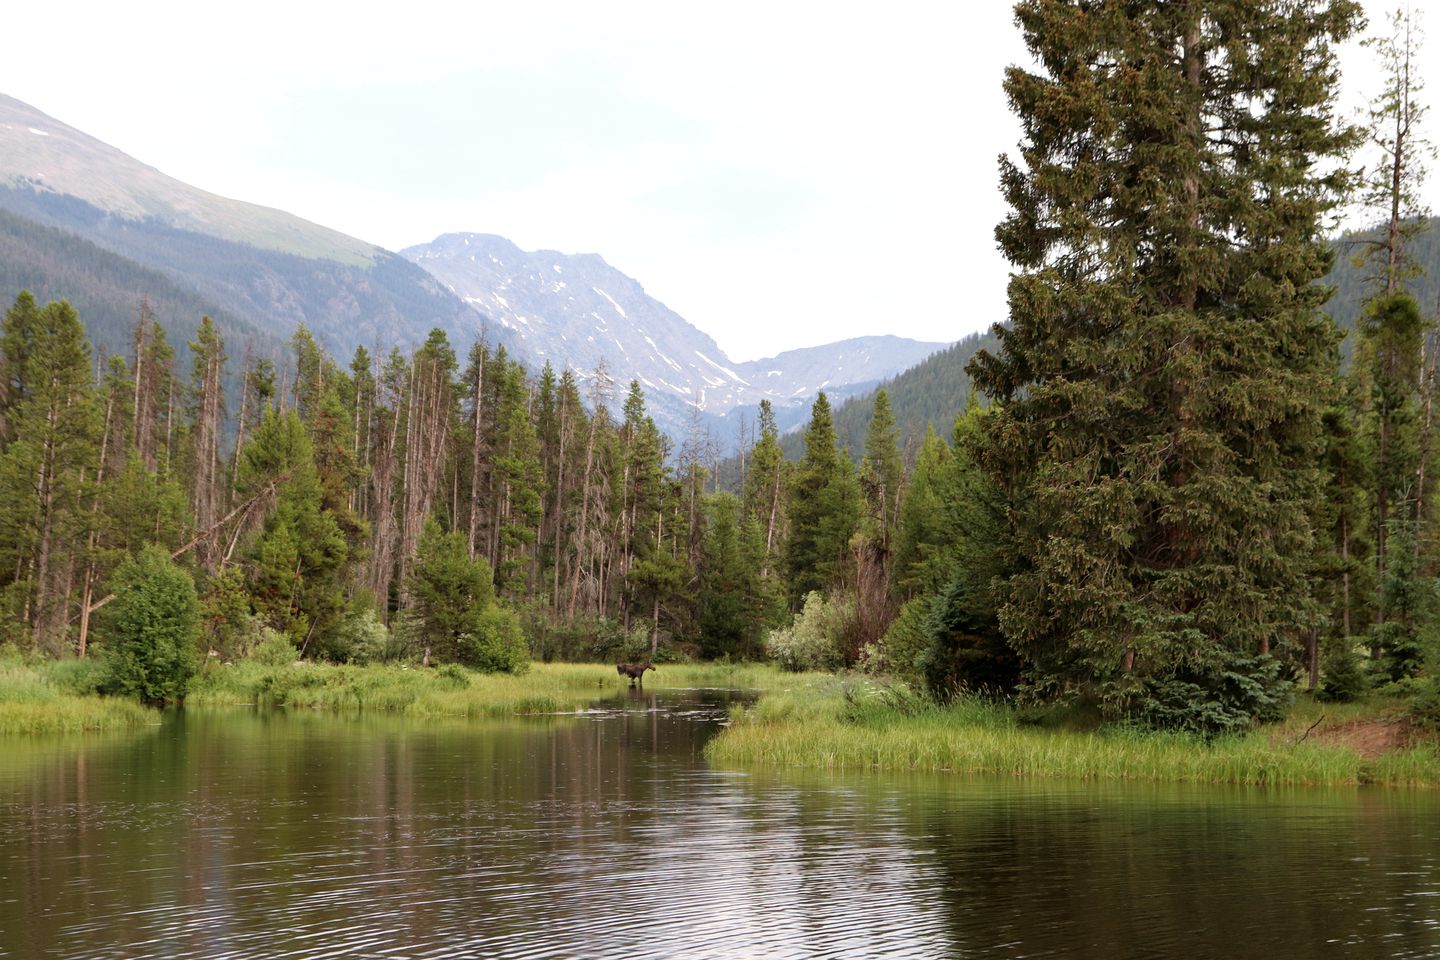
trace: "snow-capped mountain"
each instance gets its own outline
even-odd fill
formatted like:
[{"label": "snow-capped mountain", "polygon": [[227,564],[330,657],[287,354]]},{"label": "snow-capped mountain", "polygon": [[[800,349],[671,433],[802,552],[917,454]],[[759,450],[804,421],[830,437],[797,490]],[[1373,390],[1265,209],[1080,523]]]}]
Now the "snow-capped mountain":
[{"label": "snow-capped mountain", "polygon": [[731,360],[713,339],[647,293],[639,283],[593,254],[568,255],[553,251],[525,252],[504,237],[458,232],[400,251],[489,318],[497,340],[511,345],[537,363],[547,361],[587,376],[601,361],[621,384],[637,379],[662,410],[675,407],[665,401],[672,398],[714,417],[768,399],[779,409],[807,405],[821,388],[842,398],[908,368],[945,345],[888,336],[867,337],[786,352],[772,358],[738,363]]}]

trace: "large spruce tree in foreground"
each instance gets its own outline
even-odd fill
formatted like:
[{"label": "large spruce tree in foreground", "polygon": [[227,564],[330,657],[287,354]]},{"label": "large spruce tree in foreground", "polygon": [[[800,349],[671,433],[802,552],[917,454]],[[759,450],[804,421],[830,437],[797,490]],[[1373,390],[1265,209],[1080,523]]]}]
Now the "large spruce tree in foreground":
[{"label": "large spruce tree in foreground", "polygon": [[[1296,640],[1318,616],[1305,574],[1319,478],[1319,417],[1330,381],[1332,326],[1319,310],[1328,292],[1316,284],[1331,262],[1322,223],[1348,185],[1342,162],[1354,135],[1332,115],[1336,76],[1333,46],[1358,28],[1361,10],[1347,0],[1022,0],[1015,11],[1037,68],[1009,70],[1004,87],[1025,132],[1017,160],[1002,160],[1002,185],[1012,211],[996,232],[1016,271],[1009,288],[1011,327],[998,329],[1002,351],[976,357],[971,374],[1001,408],[988,420],[982,458],[1011,502],[1019,570],[1002,583],[1000,620],[1037,693],[1098,696],[1111,713],[1137,713],[1165,723],[1221,728],[1262,713],[1268,654]],[[1175,714],[1189,702],[1199,714]]]}]

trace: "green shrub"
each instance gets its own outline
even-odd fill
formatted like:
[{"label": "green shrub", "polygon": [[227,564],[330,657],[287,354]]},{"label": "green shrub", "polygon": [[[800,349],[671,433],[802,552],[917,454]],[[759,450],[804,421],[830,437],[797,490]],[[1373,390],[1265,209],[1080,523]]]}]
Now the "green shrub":
[{"label": "green shrub", "polygon": [[346,614],[330,632],[323,650],[327,659],[358,664],[390,662],[404,658],[410,650],[410,645],[396,640],[373,608],[367,608]]},{"label": "green shrub", "polygon": [[462,646],[467,652],[467,662],[477,669],[487,672],[524,673],[529,667],[530,653],[518,616],[512,612],[492,605],[476,618],[474,632],[462,636]]},{"label": "green shrub", "polygon": [[438,681],[456,689],[462,689],[470,686],[470,676],[465,669],[457,664],[445,664],[436,669],[435,675]]},{"label": "green shrub", "polygon": [[1440,728],[1440,686],[1434,678],[1427,678],[1422,688],[1416,691],[1408,709],[1409,716],[1417,722],[1433,731]]},{"label": "green shrub", "polygon": [[296,661],[298,652],[287,635],[267,627],[263,627],[261,633],[261,640],[252,650],[248,659],[265,666],[275,668],[289,666]]},{"label": "green shrub", "polygon": [[1357,652],[1355,638],[1341,638],[1332,644],[1323,661],[1323,679],[1315,695],[1318,701],[1333,703],[1353,702],[1363,696],[1370,686],[1362,662],[1362,658]]},{"label": "green shrub", "polygon": [[109,584],[116,597],[105,609],[102,625],[105,641],[105,687],[107,691],[135,697],[146,703],[178,702],[183,699],[189,682],[198,667],[197,644],[200,608],[193,580],[159,547],[147,547],[134,557],[121,562]]},{"label": "green shrub", "polygon": [[240,567],[231,567],[209,580],[202,602],[202,647],[218,654],[222,660],[233,662],[246,656],[262,639],[262,621],[250,612],[250,601]]},{"label": "green shrub", "polygon": [[974,571],[960,570],[930,604],[925,628],[929,636],[929,645],[919,659],[919,666],[931,695],[942,701],[961,695],[1004,695],[1014,690],[1020,679],[1021,661],[999,627],[997,616],[991,605],[988,590],[977,585]]},{"label": "green shrub", "polygon": [[862,662],[867,672],[887,674],[912,683],[923,681],[922,660],[930,646],[931,638],[928,628],[931,600],[925,597],[916,597],[906,602],[880,641],[866,648]]},{"label": "green shrub", "polygon": [[1372,665],[1380,682],[1393,682],[1418,675],[1424,668],[1424,652],[1414,629],[1398,621],[1390,621],[1374,626],[1371,631],[1371,644],[1383,653]]},{"label": "green shrub", "polygon": [[48,684],[63,693],[80,696],[93,695],[99,692],[106,683],[106,668],[104,663],[96,658],[79,659],[74,657],[47,663],[42,674]]},{"label": "green shrub", "polygon": [[1294,686],[1283,677],[1281,664],[1270,655],[1255,656],[1232,656],[1228,662],[1205,671],[1195,669],[1179,671],[1169,676],[1146,678],[1123,712],[1126,719],[1157,729],[1174,730],[1196,734],[1207,739],[1243,730],[1259,723],[1278,721],[1283,718],[1294,697]]},{"label": "green shrub", "polygon": [[803,607],[790,626],[771,630],[765,641],[766,653],[788,671],[828,671],[838,669],[843,663],[843,652],[856,620],[855,598],[837,594],[827,597],[816,590],[806,595]]}]

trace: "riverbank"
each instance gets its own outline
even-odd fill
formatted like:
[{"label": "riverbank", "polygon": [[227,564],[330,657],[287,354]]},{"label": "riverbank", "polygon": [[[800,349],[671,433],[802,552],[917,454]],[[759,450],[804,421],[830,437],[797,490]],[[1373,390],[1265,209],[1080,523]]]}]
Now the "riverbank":
[{"label": "riverbank", "polygon": [[[613,664],[533,664],[523,675],[483,674],[452,665],[435,668],[382,665],[348,666],[304,662],[274,666],[244,660],[234,664],[211,664],[194,679],[186,700],[188,706],[223,706],[252,705],[340,711],[378,711],[420,716],[492,717],[568,712],[627,687],[630,681],[618,675]],[[782,691],[814,679],[762,665],[714,664],[665,664],[644,676],[644,690],[656,690],[698,687]]]},{"label": "riverbank", "polygon": [[73,733],[132,728],[156,722],[155,714],[130,699],[96,696],[95,686],[99,678],[98,665],[91,661],[61,661],[33,662],[17,659],[2,659],[0,663],[0,735]]},{"label": "riverbank", "polygon": [[[611,664],[533,664],[523,675],[484,674],[453,665],[430,669],[409,665],[351,666],[304,662],[277,664],[243,661],[234,664],[208,663],[192,681],[185,702],[190,707],[263,706],[343,712],[373,712],[473,718],[571,712],[630,686]],[[0,657],[0,734],[40,734],[118,729],[157,722],[156,712],[127,699],[98,695],[102,667],[97,660],[40,660]],[[772,666],[718,664],[668,664],[645,674],[644,689],[711,688],[783,691],[818,677],[786,673]]]},{"label": "riverbank", "polygon": [[1432,736],[1369,736],[1378,726],[1403,727],[1403,721],[1381,702],[1338,707],[1302,701],[1285,721],[1236,737],[1206,743],[1189,736],[1106,727],[1088,731],[1024,724],[1009,705],[964,700],[942,707],[900,697],[868,681],[832,679],[764,697],[752,706],[735,709],[730,726],[707,745],[707,757],[723,765],[771,765],[828,769],[873,769],[1087,779],[1257,785],[1348,785],[1368,783],[1401,786],[1440,786],[1440,753]]}]

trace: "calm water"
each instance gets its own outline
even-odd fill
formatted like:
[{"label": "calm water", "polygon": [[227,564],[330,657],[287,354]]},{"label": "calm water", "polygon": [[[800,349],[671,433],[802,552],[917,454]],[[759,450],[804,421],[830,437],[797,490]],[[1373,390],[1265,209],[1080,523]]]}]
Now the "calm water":
[{"label": "calm water", "polygon": [[79,741],[0,740],[0,958],[521,958],[1256,957],[1432,957],[1440,955],[1440,796],[1382,791],[1288,792],[1035,783],[942,777],[831,776],[710,770],[700,754],[724,709],[723,696],[696,694],[621,696],[590,715],[481,724],[244,713],[176,715],[146,733]]}]

